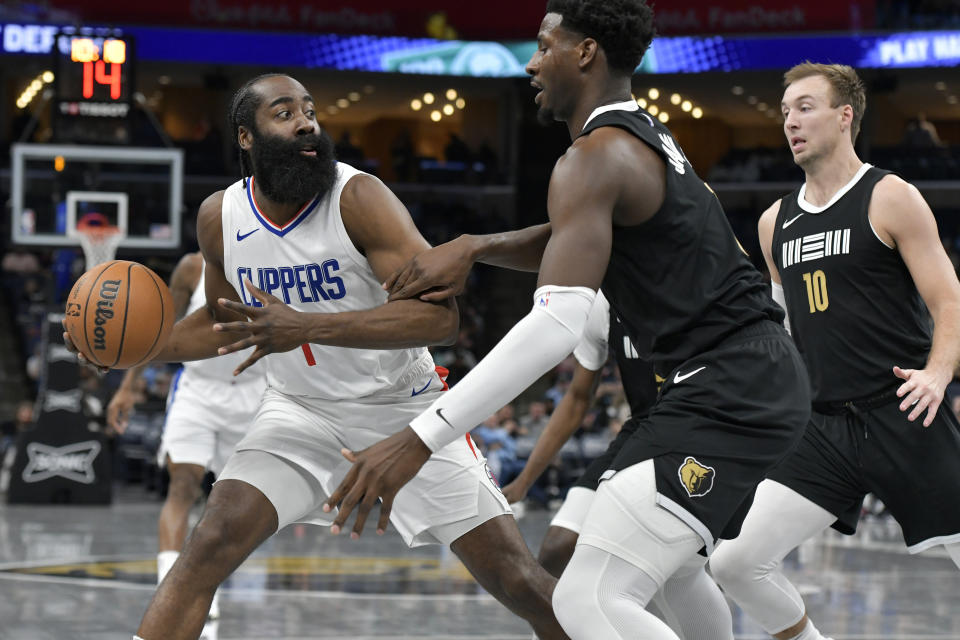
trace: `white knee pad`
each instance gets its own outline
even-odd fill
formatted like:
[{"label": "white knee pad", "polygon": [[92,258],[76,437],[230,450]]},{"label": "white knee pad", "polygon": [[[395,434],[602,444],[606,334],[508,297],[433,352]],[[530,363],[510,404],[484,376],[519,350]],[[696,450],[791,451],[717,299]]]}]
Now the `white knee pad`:
[{"label": "white knee pad", "polygon": [[650,640],[679,640],[678,636],[662,621],[644,609],[659,588],[657,581],[630,563],[597,548],[578,544],[576,551],[558,583],[553,596],[553,608],[562,627],[572,640],[615,640],[640,637]]}]

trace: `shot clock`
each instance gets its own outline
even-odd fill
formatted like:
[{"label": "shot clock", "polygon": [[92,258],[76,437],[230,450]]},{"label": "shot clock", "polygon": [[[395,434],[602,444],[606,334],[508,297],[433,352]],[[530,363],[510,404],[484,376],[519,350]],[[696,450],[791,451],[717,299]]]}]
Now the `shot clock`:
[{"label": "shot clock", "polygon": [[124,144],[129,142],[130,134],[129,118],[132,108],[135,61],[133,41],[129,36],[103,34],[61,33],[56,36],[56,45],[53,49],[55,77],[55,99],[53,108],[56,139],[61,142]]}]

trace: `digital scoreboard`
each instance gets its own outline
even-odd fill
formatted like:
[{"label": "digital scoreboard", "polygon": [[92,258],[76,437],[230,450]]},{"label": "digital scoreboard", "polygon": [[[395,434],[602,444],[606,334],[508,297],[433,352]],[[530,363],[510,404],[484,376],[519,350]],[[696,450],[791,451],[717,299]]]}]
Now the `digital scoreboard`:
[{"label": "digital scoreboard", "polygon": [[56,37],[56,44],[53,48],[55,79],[54,123],[56,139],[61,142],[123,144],[129,142],[130,135],[129,118],[133,107],[135,58],[133,40],[127,35],[93,35],[61,32]]}]

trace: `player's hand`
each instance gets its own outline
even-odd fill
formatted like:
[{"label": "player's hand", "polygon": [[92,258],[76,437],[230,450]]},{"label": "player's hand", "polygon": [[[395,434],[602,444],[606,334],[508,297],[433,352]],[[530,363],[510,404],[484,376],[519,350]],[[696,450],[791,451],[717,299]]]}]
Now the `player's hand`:
[{"label": "player's hand", "polygon": [[897,390],[897,396],[902,398],[899,408],[901,412],[910,410],[907,419],[911,422],[915,420],[926,410],[927,414],[923,422],[923,427],[928,427],[933,421],[944,396],[946,386],[950,381],[949,377],[939,375],[928,369],[902,369],[895,365],[892,370],[896,376],[905,381]]},{"label": "player's hand", "polygon": [[213,329],[218,332],[232,333],[246,336],[218,350],[219,356],[253,347],[255,351],[233,372],[236,376],[269,353],[280,353],[289,351],[299,347],[305,342],[304,315],[288,306],[279,299],[259,289],[247,279],[244,283],[251,295],[263,305],[262,307],[247,306],[235,301],[222,298],[217,301],[224,308],[247,316],[249,321],[241,321],[218,323],[214,324]]},{"label": "player's hand", "polygon": [[62,319],[61,323],[64,329],[63,338],[64,344],[68,351],[76,355],[80,365],[85,366],[95,371],[100,375],[107,373],[110,369],[107,367],[100,367],[90,362],[79,350],[74,343],[66,327],[66,323]]},{"label": "player's hand", "polygon": [[420,253],[388,277],[382,286],[389,294],[389,301],[410,298],[419,295],[420,300],[437,302],[463,293],[466,280],[474,262],[473,254],[470,249],[468,236],[461,236],[454,240]]},{"label": "player's hand", "polygon": [[123,434],[126,430],[129,424],[129,419],[131,411],[136,402],[136,394],[131,390],[121,386],[114,394],[107,407],[107,424],[119,434]]},{"label": "player's hand", "polygon": [[509,483],[501,489],[502,492],[509,504],[520,502],[526,497],[529,490],[529,484],[520,477],[519,476]]},{"label": "player's hand", "polygon": [[370,511],[379,498],[381,502],[377,533],[382,535],[387,527],[395,496],[402,487],[413,478],[430,457],[431,451],[409,426],[360,452],[342,449],[341,454],[354,465],[323,506],[324,512],[331,512],[335,506],[339,506],[339,512],[330,530],[335,535],[340,533],[353,510],[357,508],[357,516],[350,538],[357,539],[361,534]]}]

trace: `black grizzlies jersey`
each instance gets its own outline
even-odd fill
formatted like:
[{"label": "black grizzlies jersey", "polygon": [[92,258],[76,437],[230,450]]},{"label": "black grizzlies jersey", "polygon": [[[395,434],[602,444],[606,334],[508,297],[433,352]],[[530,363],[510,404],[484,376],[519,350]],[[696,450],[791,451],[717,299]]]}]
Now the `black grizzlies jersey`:
[{"label": "black grizzlies jersey", "polygon": [[923,368],[932,342],[928,312],[899,253],[882,242],[869,222],[868,209],[875,184],[888,173],[866,165],[824,210],[801,201],[802,190],[795,191],[782,199],[773,234],[772,254],[782,282],[793,336],[809,370],[815,402],[845,401],[874,395],[898,384],[891,367]]},{"label": "black grizzlies jersey", "polygon": [[619,319],[611,307],[609,323],[608,343],[613,352],[619,371],[624,392],[631,410],[631,416],[637,418],[646,417],[656,400],[658,392],[658,386],[653,366],[648,362],[640,357]]},{"label": "black grizzlies jersey", "polygon": [[782,322],[783,312],[769,296],[768,289],[740,246],[716,197],[703,181],[698,178],[669,130],[642,110],[630,111],[616,109],[600,113],[588,122],[580,135],[586,135],[600,127],[613,126],[633,134],[661,155],[666,164],[666,190],[662,207],[647,222],[631,227],[614,226],[610,262],[602,284],[602,289],[626,328],[641,358],[650,360],[659,374],[664,375],[683,362],[715,345],[740,328],[764,319]]}]

